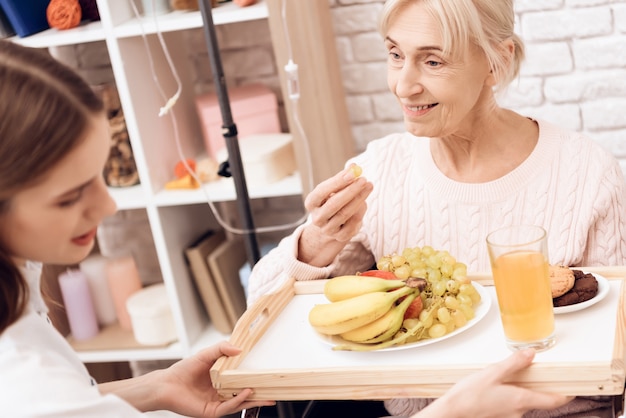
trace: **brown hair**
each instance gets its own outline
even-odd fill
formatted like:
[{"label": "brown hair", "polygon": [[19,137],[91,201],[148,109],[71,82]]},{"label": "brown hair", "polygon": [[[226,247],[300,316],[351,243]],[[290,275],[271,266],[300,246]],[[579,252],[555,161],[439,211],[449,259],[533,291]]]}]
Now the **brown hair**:
[{"label": "brown hair", "polygon": [[[419,1],[425,5],[430,14],[440,22],[444,45],[444,53],[453,57],[469,49],[471,42],[479,47],[484,53],[491,67],[497,81],[497,87],[502,90],[516,78],[525,55],[524,45],[520,37],[514,32],[515,18],[513,0],[387,0],[380,18],[379,27],[380,32],[384,37],[396,16],[403,11],[406,7]],[[509,59],[506,52],[502,48],[502,43],[510,39],[514,45],[514,55]]]},{"label": "brown hair", "polygon": [[[12,197],[19,191],[35,184],[72,149],[82,140],[94,115],[104,110],[102,102],[85,81],[70,68],[52,58],[46,51],[24,47],[10,42],[0,40],[0,216],[6,213],[10,206]],[[28,286],[18,268],[0,239],[0,334],[22,315],[28,300]]]}]

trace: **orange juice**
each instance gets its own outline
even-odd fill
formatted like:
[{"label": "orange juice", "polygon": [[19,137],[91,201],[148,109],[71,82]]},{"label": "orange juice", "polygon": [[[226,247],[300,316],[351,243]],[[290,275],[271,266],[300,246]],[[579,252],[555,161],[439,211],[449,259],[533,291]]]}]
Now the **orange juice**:
[{"label": "orange juice", "polygon": [[550,337],[554,332],[554,318],[547,259],[540,251],[519,250],[500,255],[492,263],[492,270],[503,327],[506,338],[514,342],[526,342],[539,341]]}]

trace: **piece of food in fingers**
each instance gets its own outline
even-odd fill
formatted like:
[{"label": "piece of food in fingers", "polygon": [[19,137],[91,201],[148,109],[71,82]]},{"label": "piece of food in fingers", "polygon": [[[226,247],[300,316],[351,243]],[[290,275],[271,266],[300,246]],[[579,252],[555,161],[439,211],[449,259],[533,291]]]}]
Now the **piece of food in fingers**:
[{"label": "piece of food in fingers", "polygon": [[362,173],[362,169],[359,165],[355,164],[350,165],[350,169],[355,178],[356,178],[360,177]]}]

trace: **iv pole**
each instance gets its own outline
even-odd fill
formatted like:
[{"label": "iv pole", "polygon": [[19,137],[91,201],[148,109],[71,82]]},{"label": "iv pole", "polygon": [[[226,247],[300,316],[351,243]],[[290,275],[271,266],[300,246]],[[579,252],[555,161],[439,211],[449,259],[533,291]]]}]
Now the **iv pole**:
[{"label": "iv pole", "polygon": [[213,21],[211,0],[199,0],[199,5],[203,21],[203,27],[208,50],[209,60],[214,81],[222,118],[222,131],[225,141],[229,157],[225,167],[220,169],[220,174],[233,177],[236,193],[238,210],[242,223],[242,229],[247,231],[244,235],[245,246],[249,264],[251,269],[260,258],[260,254],[257,241],[246,182],[238,142],[237,129],[233,119],[218,45]]}]

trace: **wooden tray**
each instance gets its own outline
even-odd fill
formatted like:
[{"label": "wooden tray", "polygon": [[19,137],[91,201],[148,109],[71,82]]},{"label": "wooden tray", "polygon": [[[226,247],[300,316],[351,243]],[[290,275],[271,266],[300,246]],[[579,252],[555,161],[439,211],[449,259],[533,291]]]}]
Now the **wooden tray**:
[{"label": "wooden tray", "polygon": [[[244,350],[238,357],[219,359],[211,370],[213,384],[223,397],[229,398],[244,388],[255,389],[251,399],[278,400],[350,399],[384,399],[402,397],[438,397],[460,379],[510,355],[510,350],[505,346],[494,289],[489,274],[470,277],[485,286],[492,300],[491,309],[477,325],[455,336],[429,345],[401,350],[378,352],[333,351],[310,327],[307,316],[312,305],[326,301],[322,293],[324,281],[299,282],[289,281],[276,293],[262,297],[244,313],[233,331],[231,342]],[[608,278],[611,288],[607,297],[598,303],[583,310],[556,316],[557,344],[549,350],[537,353],[533,366],[517,375],[514,382],[526,387],[570,395],[615,395],[623,393],[625,380],[625,340],[626,314],[624,304],[626,267],[579,268]]]}]

